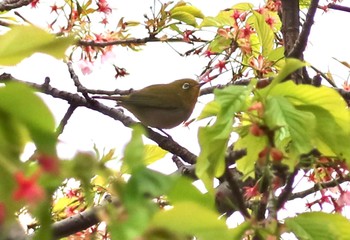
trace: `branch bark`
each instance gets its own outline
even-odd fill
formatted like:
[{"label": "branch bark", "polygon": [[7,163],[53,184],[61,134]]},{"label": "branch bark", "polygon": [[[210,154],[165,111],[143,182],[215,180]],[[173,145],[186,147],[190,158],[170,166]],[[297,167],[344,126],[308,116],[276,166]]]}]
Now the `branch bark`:
[{"label": "branch bark", "polygon": [[8,11],[14,9],[19,8],[23,6],[29,5],[32,1],[33,0],[5,0],[1,2],[0,3],[0,12],[3,11]]},{"label": "branch bark", "polygon": [[[27,85],[41,92],[51,96],[55,98],[61,99],[67,101],[71,105],[79,107],[85,107],[94,110],[121,122],[124,126],[129,127],[135,124],[140,124],[131,118],[123,114],[121,110],[107,106],[93,99],[88,100],[80,95],[60,90],[51,86],[48,84],[38,84],[24,81],[16,79],[9,74],[3,73],[5,74],[0,75],[0,82],[6,82],[10,81],[19,82]],[[186,162],[190,164],[194,164],[196,162],[197,156],[173,140],[160,134],[156,132],[150,128],[146,127],[147,137],[155,142],[162,148],[182,158]]]}]

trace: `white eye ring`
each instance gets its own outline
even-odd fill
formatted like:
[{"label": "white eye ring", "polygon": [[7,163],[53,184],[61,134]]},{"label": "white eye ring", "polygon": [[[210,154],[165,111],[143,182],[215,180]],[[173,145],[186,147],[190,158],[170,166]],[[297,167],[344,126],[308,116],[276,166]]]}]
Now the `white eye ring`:
[{"label": "white eye ring", "polygon": [[186,90],[189,89],[190,85],[190,84],[186,82],[186,84],[185,82],[182,86],[182,89]]}]

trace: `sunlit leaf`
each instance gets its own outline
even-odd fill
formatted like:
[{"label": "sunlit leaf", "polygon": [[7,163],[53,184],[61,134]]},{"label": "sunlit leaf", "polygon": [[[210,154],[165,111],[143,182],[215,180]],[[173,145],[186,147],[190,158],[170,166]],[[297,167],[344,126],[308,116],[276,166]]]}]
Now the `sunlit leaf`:
[{"label": "sunlit leaf", "polygon": [[214,53],[220,53],[222,52],[230,46],[232,42],[232,40],[221,36],[217,36],[213,41],[211,41],[208,47],[209,50]]},{"label": "sunlit leaf", "polygon": [[212,102],[207,103],[203,109],[201,113],[197,119],[198,120],[204,119],[209,117],[216,116],[219,112],[220,108],[219,104],[215,101],[210,101]]},{"label": "sunlit leaf", "polygon": [[32,26],[16,26],[6,33],[0,36],[0,65],[14,65],[26,58],[37,52],[48,54],[56,58],[64,58],[66,49],[75,42],[74,37],[58,37],[43,30],[37,27],[30,25]]},{"label": "sunlit leaf", "polygon": [[247,133],[240,136],[240,137],[234,145],[234,150],[246,149],[247,154],[245,155],[236,162],[237,166],[237,170],[238,170],[243,173],[244,178],[252,177],[254,178],[255,177],[255,173],[256,161],[258,160],[258,156],[261,151],[268,145],[268,138],[263,136],[257,137]]},{"label": "sunlit leaf", "polygon": [[185,236],[187,235],[194,236],[204,240],[221,239],[221,240],[228,239],[233,239],[232,234],[227,227],[224,220],[220,219],[218,213],[193,202],[180,202],[175,204],[172,209],[158,212],[154,217],[151,222],[154,226],[167,229]]},{"label": "sunlit leaf", "polygon": [[347,240],[350,235],[350,224],[349,220],[339,214],[332,214],[321,212],[311,212],[307,213],[303,213],[295,217],[285,219],[285,224],[288,230],[295,234],[298,239],[303,240]]},{"label": "sunlit leaf", "polygon": [[266,57],[272,51],[274,42],[274,35],[273,31],[269,25],[267,24],[263,15],[255,11],[253,11],[253,15],[247,19],[248,23],[252,24],[259,38],[261,46],[262,46],[262,55]]},{"label": "sunlit leaf", "polygon": [[180,12],[184,12],[189,14],[197,18],[203,18],[204,16],[202,12],[197,8],[193,6],[189,5],[182,5],[184,6],[180,6],[174,7],[174,8],[170,10],[171,15],[172,14]]},{"label": "sunlit leaf", "polygon": [[255,6],[251,3],[237,3],[239,4],[234,4],[236,5],[232,6],[232,9],[243,11],[248,11],[253,9],[254,7]]},{"label": "sunlit leaf", "polygon": [[245,109],[246,107],[246,99],[251,90],[250,87],[238,86],[231,86],[221,90],[215,90],[215,100],[220,108],[220,109],[217,115],[215,123],[211,126],[201,127],[198,132],[198,137],[201,149],[201,151],[198,157],[196,167],[196,174],[204,183],[208,191],[212,192],[213,188],[213,178],[221,176],[223,174],[225,167],[225,163],[224,158],[227,146],[232,130],[234,114]]},{"label": "sunlit leaf", "polygon": [[181,21],[188,24],[189,25],[193,26],[197,26],[196,18],[192,15],[186,12],[175,12],[171,14],[171,18]]},{"label": "sunlit leaf", "polygon": [[312,113],[296,109],[285,97],[279,96],[269,97],[266,102],[265,108],[266,108],[264,117],[269,128],[270,129],[276,129],[276,138],[281,138],[290,137],[291,142],[291,146],[300,154],[306,153],[313,149],[314,146],[313,141],[315,129],[316,121],[315,117]]},{"label": "sunlit leaf", "polygon": [[148,165],[157,161],[161,159],[169,152],[165,150],[156,145],[147,144],[144,146],[145,150],[145,155],[144,162],[147,166]]},{"label": "sunlit leaf", "polygon": [[279,84],[273,89],[271,90],[270,94],[275,96],[280,95],[285,96],[293,105],[297,106],[308,105],[320,107],[324,109],[330,113],[334,118],[339,125],[346,133],[350,133],[350,118],[346,103],[339,93],[335,90],[331,88],[323,86],[319,87],[315,87],[311,85],[298,85],[291,81],[288,81],[283,83]]},{"label": "sunlit leaf", "polygon": [[220,11],[219,14],[215,17],[205,17],[200,25],[200,27],[212,27],[210,26],[216,27],[233,26],[235,23],[234,19],[232,18],[233,10],[229,10],[227,11]]}]

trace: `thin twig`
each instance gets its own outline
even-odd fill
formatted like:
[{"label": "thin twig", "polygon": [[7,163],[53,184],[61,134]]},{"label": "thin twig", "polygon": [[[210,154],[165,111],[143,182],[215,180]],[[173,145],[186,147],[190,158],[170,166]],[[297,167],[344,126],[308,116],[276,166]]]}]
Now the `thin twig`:
[{"label": "thin twig", "polygon": [[70,62],[67,63],[67,64],[70,75],[72,80],[73,80],[74,84],[77,88],[77,91],[82,93],[83,96],[89,101],[91,101],[92,100],[89,95],[88,96],[87,90],[81,83],[78,76],[75,74],[72,63]]},{"label": "thin twig", "polygon": [[346,12],[350,12],[350,7],[349,7],[338,5],[334,3],[331,3],[326,6],[330,9],[338,10]]},{"label": "thin twig", "polygon": [[241,190],[240,189],[239,184],[238,184],[230,171],[231,170],[227,167],[226,169],[225,176],[226,179],[229,184],[231,190],[233,194],[232,193],[234,200],[235,198],[235,205],[236,205],[239,212],[246,218],[251,218],[250,214],[247,209],[247,207],[243,198],[243,195]]},{"label": "thin twig", "polygon": [[297,174],[299,170],[297,167],[290,175],[287,181],[287,183],[282,192],[279,196],[276,203],[276,209],[277,211],[282,208],[286,201],[288,201],[290,198],[291,193],[292,193],[294,181]]},{"label": "thin twig", "polygon": [[58,137],[63,131],[68,122],[68,120],[69,120],[76,109],[78,107],[75,105],[70,105],[60,123],[56,130],[56,133]]},{"label": "thin twig", "polygon": [[300,192],[294,193],[289,196],[288,200],[292,200],[298,198],[303,198],[307,196],[308,195],[315,193],[320,190],[322,189],[329,188],[337,186],[342,183],[350,181],[350,176],[347,177],[330,181],[322,183],[318,183],[316,184],[312,187],[306,190]]},{"label": "thin twig", "polygon": [[[145,44],[149,42],[175,42],[186,43],[183,38],[172,38],[166,39],[166,40],[154,37],[146,37],[144,38],[138,38],[120,39],[112,41],[104,42],[87,41],[81,40],[78,41],[78,45],[83,46],[104,47],[114,45],[131,45],[129,44],[137,45],[141,45]],[[191,41],[198,42],[208,42],[208,40],[196,39],[191,39]]]}]

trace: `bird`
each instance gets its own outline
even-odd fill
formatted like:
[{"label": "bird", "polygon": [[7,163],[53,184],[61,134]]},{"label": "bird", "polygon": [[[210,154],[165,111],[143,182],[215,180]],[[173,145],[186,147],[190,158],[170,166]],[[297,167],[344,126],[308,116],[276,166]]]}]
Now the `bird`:
[{"label": "bird", "polygon": [[144,125],[160,129],[172,129],[188,119],[192,113],[199,95],[200,87],[206,82],[200,83],[195,80],[188,78],[180,79],[167,84],[157,84],[148,86],[139,90],[135,90],[128,95],[120,96],[93,96],[93,98],[113,100],[117,102],[117,106],[123,107],[133,114]]}]

